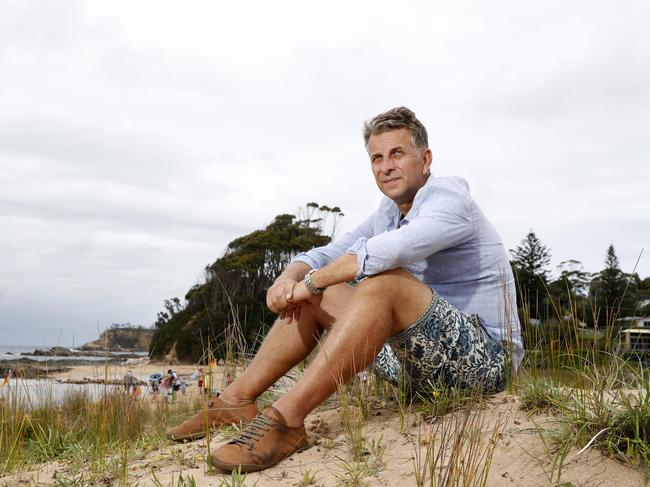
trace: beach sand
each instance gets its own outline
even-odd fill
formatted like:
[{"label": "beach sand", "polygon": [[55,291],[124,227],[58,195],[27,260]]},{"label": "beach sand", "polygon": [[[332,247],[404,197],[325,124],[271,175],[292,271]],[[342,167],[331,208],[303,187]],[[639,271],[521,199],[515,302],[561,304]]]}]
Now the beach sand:
[{"label": "beach sand", "polygon": [[[578,455],[579,448],[572,449],[566,457],[559,482],[554,460],[538,431],[552,422],[552,418],[544,415],[529,416],[520,409],[517,397],[504,392],[490,397],[481,412],[483,440],[489,441],[496,424],[501,424],[501,432],[494,438],[497,442],[488,476],[487,486],[510,486],[533,487],[550,485],[599,486],[645,486],[642,471],[637,467],[625,465],[598,452],[590,449]],[[340,409],[321,408],[308,417],[306,424],[311,446],[263,472],[247,474],[244,485],[269,486],[306,486],[306,474],[315,476],[313,485],[333,486],[342,484],[346,462],[350,463],[351,457],[343,426]],[[370,468],[360,485],[379,486],[417,486],[415,468],[418,456],[423,461],[429,441],[431,423],[418,414],[407,413],[404,430],[400,433],[400,415],[396,410],[383,409],[375,411],[364,423],[363,430],[367,445],[374,441],[386,447],[381,459],[368,450],[366,460]],[[185,444],[165,444],[160,448],[128,461],[127,484],[143,486],[156,485],[152,471],[163,486],[176,485],[179,474],[192,476],[198,486],[218,486],[230,478],[230,474],[210,472],[205,462],[207,447],[205,439]],[[23,473],[0,479],[0,485],[16,485],[20,482],[38,482],[49,485],[66,473],[66,464],[51,462]],[[80,366],[56,377],[65,380],[104,376],[104,367]],[[152,373],[164,371],[169,367],[163,364],[131,366],[135,376],[146,376]],[[181,377],[189,378],[196,366],[173,366]],[[111,377],[122,377],[130,366],[119,366],[107,370]],[[209,444],[213,450],[227,439],[217,431]],[[450,413],[441,421],[452,421],[459,418]],[[442,462],[439,475],[448,470],[448,463]],[[439,429],[441,424],[438,419],[432,426]],[[191,394],[195,387],[188,387]]]},{"label": "beach sand", "polygon": [[75,381],[86,380],[99,381],[103,380],[105,376],[110,380],[121,380],[130,369],[135,376],[144,380],[150,375],[156,373],[160,373],[164,374],[169,369],[176,371],[180,378],[188,380],[193,372],[197,370],[197,366],[191,365],[170,365],[163,363],[150,363],[126,365],[122,364],[118,365],[110,364],[106,366],[102,363],[97,364],[72,366],[69,371],[49,374],[48,377],[55,380],[68,381]]}]

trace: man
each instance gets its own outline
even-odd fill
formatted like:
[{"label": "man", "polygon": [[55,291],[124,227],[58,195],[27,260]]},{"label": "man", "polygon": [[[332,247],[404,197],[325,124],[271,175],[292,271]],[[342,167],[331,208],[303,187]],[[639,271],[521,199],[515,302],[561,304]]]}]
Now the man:
[{"label": "man", "polygon": [[125,376],[123,380],[126,394],[130,396],[133,391],[134,385],[134,378],[130,369]]},{"label": "man", "polygon": [[[267,292],[267,306],[280,315],[249,367],[210,404],[209,409],[166,433],[171,440],[180,441],[203,436],[204,424],[249,423],[243,433],[212,453],[211,464],[228,472],[239,467],[243,473],[267,468],[308,445],[303,419],[353,376],[373,363],[377,372],[395,383],[400,372],[414,389],[424,389],[439,381],[450,386],[482,388],[487,391],[503,389],[508,359],[516,366],[523,356],[510,263],[498,235],[470,196],[466,182],[458,178],[436,178],[430,175],[432,157],[425,128],[408,108],[399,107],[379,115],[364,125],[364,139],[375,181],[385,197],[376,211],[356,229],[328,245],[297,256]],[[323,332],[327,332],[319,352],[297,384],[259,415],[254,400],[315,348]],[[356,287],[346,283],[357,280]]]},{"label": "man", "polygon": [[197,377],[198,379],[197,384],[199,392],[199,394],[203,394],[203,390],[205,375],[203,368],[199,368],[198,371]]},{"label": "man", "polygon": [[178,376],[176,372],[171,369],[167,370],[168,377],[168,381],[169,385],[168,392],[168,400],[175,400],[176,396],[176,392],[180,390],[181,383]]}]

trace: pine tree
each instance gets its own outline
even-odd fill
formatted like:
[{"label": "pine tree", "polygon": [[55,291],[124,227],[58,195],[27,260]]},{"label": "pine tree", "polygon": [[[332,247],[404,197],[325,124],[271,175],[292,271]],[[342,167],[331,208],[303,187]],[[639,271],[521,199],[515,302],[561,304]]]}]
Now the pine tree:
[{"label": "pine tree", "polygon": [[541,242],[532,229],[515,249],[510,251],[513,257],[512,264],[515,273],[520,305],[529,307],[531,318],[542,318],[543,305],[547,300],[547,293],[546,289],[549,271],[547,269],[551,257],[550,250]]},{"label": "pine tree", "polygon": [[598,273],[596,278],[592,281],[590,292],[591,296],[597,303],[604,313],[600,313],[602,318],[617,316],[625,316],[634,314],[635,303],[634,294],[635,288],[632,276],[625,273],[620,269],[619,261],[615,251],[614,246],[610,244],[607,250],[605,261],[605,268]]}]

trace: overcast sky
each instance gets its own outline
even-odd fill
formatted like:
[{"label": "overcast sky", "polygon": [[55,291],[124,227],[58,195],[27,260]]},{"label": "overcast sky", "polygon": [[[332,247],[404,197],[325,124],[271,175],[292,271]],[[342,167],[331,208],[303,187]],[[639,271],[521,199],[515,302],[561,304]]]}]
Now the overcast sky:
[{"label": "overcast sky", "polygon": [[113,321],[151,325],[165,298],[184,295],[233,238],[268,224],[276,214],[294,212],[308,200],[343,208],[343,232],[373,210],[379,200],[360,135],[362,121],[392,106],[408,105],[428,127],[436,176],[459,175],[468,181],[473,195],[502,235],[507,250],[515,247],[531,227],[553,253],[553,267],[565,259],[579,259],[591,273],[601,269],[608,244],[613,243],[624,271],[631,271],[642,249],[646,249],[637,270],[643,278],[650,275],[650,29],[650,2],[573,1],[431,2],[80,2],[12,0],[0,4],[0,344],[69,345],[90,340]]}]

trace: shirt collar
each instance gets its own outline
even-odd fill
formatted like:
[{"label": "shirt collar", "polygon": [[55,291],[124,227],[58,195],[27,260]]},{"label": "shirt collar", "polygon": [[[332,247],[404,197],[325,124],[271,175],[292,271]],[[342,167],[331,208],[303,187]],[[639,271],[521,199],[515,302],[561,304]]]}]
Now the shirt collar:
[{"label": "shirt collar", "polygon": [[[384,212],[389,223],[389,227],[397,228],[401,220],[401,212],[396,203],[386,196],[384,196],[385,204]],[[431,174],[423,186],[417,192],[414,198],[412,206],[408,214],[404,216],[404,220],[409,221],[417,215],[426,191],[424,189],[433,184],[434,178],[433,174]]]}]

